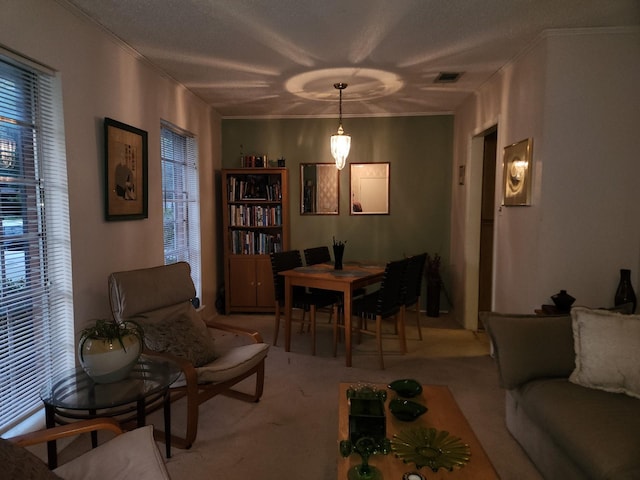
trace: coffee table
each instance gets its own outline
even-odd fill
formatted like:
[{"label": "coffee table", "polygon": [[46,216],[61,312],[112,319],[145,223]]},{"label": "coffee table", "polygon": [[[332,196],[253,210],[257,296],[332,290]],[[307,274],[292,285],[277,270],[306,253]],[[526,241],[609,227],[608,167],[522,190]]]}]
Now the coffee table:
[{"label": "coffee table", "polygon": [[[497,480],[499,477],[466,419],[462,413],[448,387],[435,385],[423,385],[423,393],[412,399],[428,407],[428,412],[412,422],[403,422],[396,419],[388,410],[389,401],[395,397],[395,392],[388,390],[385,405],[387,438],[392,439],[394,434],[406,429],[418,426],[429,427],[447,431],[452,435],[458,437],[470,447],[471,456],[469,462],[464,466],[451,471],[440,469],[437,473],[426,467],[418,471],[413,463],[405,464],[391,452],[387,455],[372,455],[368,463],[377,467],[385,480],[401,480],[404,473],[417,471],[429,480],[443,479],[454,480]],[[338,442],[349,438],[349,410],[346,391],[353,384],[341,383],[339,387],[339,417]],[[337,444],[336,447],[338,480],[346,480],[349,468],[362,462],[360,456],[354,453],[347,458],[341,457]],[[387,389],[384,384],[370,385],[378,390]]]},{"label": "coffee table", "polygon": [[[163,358],[146,355],[142,355],[127,378],[117,382],[105,384],[96,384],[81,368],[71,369],[55,375],[41,389],[40,396],[44,403],[47,428],[77,420],[100,417],[114,417],[122,424],[134,422],[138,428],[146,424],[146,414],[163,406],[164,412],[166,457],[170,458],[171,436],[170,399],[169,386],[177,380],[181,372],[180,367],[175,363]],[[48,443],[48,462],[51,469],[57,467],[57,452],[55,440]],[[97,447],[97,433],[92,431],[91,437],[93,447]]]}]

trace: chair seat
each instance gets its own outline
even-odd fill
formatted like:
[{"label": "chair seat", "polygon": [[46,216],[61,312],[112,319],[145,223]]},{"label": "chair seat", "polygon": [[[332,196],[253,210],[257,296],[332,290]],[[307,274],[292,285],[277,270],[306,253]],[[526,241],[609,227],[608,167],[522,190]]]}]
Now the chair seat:
[{"label": "chair seat", "polygon": [[196,371],[199,384],[206,383],[219,383],[236,377],[260,363],[267,355],[269,348],[269,344],[263,343],[256,343],[236,347],[223,354],[211,363],[195,369]]},{"label": "chair seat", "polygon": [[83,479],[102,480],[125,480],[134,478],[138,480],[166,480],[170,478],[154,439],[152,424],[122,434],[57,468],[53,473],[66,480],[79,480]]},{"label": "chair seat", "polygon": [[394,315],[400,311],[400,305],[394,305],[377,311],[377,307],[379,300],[379,292],[377,291],[355,299],[353,302],[352,311],[354,315],[361,316],[374,320],[379,313],[384,318]]}]

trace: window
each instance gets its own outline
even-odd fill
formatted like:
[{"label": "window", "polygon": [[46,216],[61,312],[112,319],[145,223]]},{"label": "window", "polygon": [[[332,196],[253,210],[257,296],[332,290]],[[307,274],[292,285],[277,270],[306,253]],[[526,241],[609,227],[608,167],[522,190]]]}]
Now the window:
[{"label": "window", "polygon": [[162,168],[164,247],[165,264],[170,264],[179,261],[187,261],[191,266],[191,272],[197,294],[201,294],[200,228],[199,197],[197,161],[197,144],[193,136],[182,131],[171,125],[163,123],[161,127],[161,150]]},{"label": "window", "polygon": [[0,49],[0,433],[5,432],[43,407],[38,393],[43,384],[56,372],[74,365],[73,310],[72,300],[69,222],[61,92],[57,77],[39,67]]}]

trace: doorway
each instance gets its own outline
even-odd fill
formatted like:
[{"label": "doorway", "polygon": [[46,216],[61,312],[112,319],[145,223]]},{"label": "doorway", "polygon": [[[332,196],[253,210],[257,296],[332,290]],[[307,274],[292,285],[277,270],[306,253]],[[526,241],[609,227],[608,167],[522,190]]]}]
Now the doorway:
[{"label": "doorway", "polygon": [[[483,133],[482,188],[480,216],[480,244],[478,290],[478,311],[488,311],[492,310],[493,286],[493,247],[494,243],[495,197],[497,151],[497,125]],[[477,327],[483,328],[482,324]]]}]

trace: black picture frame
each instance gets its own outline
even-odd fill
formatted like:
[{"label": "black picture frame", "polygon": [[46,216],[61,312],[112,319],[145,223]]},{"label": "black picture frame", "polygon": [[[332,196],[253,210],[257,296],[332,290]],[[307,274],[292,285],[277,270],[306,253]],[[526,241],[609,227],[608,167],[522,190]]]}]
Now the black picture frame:
[{"label": "black picture frame", "polygon": [[105,220],[110,221],[135,220],[148,218],[148,136],[146,131],[137,128],[109,118],[104,118],[105,178]]}]

